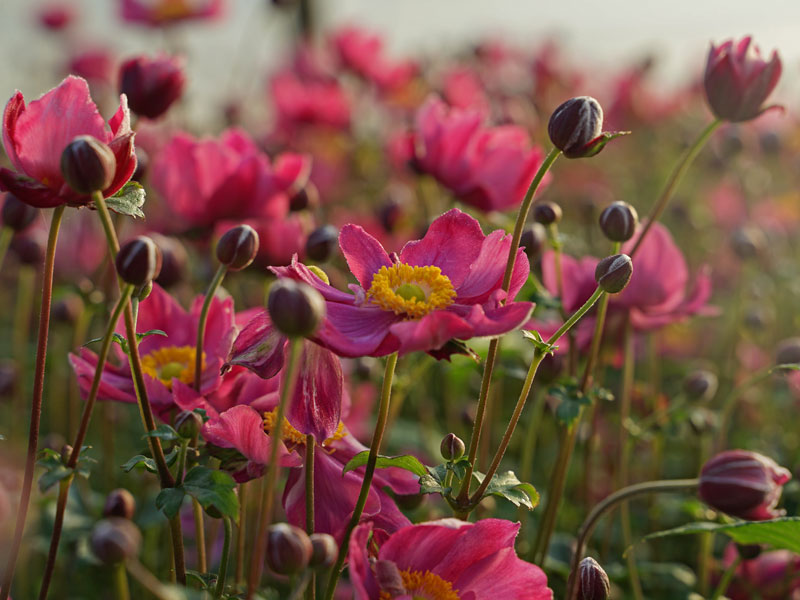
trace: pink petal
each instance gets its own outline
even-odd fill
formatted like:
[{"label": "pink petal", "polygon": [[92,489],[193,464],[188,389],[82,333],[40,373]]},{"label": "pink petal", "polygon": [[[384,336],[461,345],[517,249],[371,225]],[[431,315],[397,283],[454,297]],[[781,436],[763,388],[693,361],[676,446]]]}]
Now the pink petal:
[{"label": "pink petal", "polygon": [[353,295],[339,290],[322,281],[319,277],[312,272],[303,264],[298,262],[296,254],[292,259],[291,264],[285,267],[270,267],[270,270],[279,277],[288,277],[308,284],[315,288],[327,301],[338,303],[353,304],[354,300]]},{"label": "pink petal", "polygon": [[267,311],[263,311],[246,324],[235,339],[227,364],[244,366],[263,378],[268,379],[275,376],[284,365],[284,349],[287,339],[284,335],[272,327]]},{"label": "pink petal", "polygon": [[451,339],[468,339],[473,337],[474,327],[464,319],[454,313],[447,310],[438,310],[425,315],[422,319],[397,322],[389,327],[390,332],[400,341],[399,354],[403,355],[415,351],[425,351],[439,349]]},{"label": "pink petal", "polygon": [[392,266],[392,262],[381,244],[361,227],[357,225],[348,224],[342,228],[339,237],[339,245],[351,271],[364,289],[368,290],[371,285],[374,274],[378,272],[380,268],[384,266],[388,267]]},{"label": "pink petal", "polygon": [[502,598],[509,600],[553,600],[553,591],[547,587],[547,577],[540,568],[518,558],[512,546],[501,550],[474,563],[455,581],[453,586],[462,597],[468,597],[471,592],[476,600]]},{"label": "pink petal", "polygon": [[332,302],[327,302],[327,317],[317,334],[315,340],[339,355],[347,357],[372,356],[379,356],[391,353],[398,347],[394,341],[387,347],[384,342],[389,334],[391,325],[398,322],[401,318],[392,312],[369,306],[360,307]]},{"label": "pink petal", "polygon": [[380,549],[379,557],[384,560],[392,560],[401,570],[433,571],[448,554],[458,543],[464,532],[475,526],[467,522],[454,519],[445,519],[402,528],[394,533]]},{"label": "pink petal", "polygon": [[3,118],[3,144],[7,155],[13,166],[18,170],[22,170],[17,153],[15,134],[16,124],[20,116],[25,109],[25,105],[24,98],[21,92],[17,91],[8,102],[5,108]]},{"label": "pink petal", "polygon": [[[268,464],[271,450],[271,441],[269,436],[264,432],[262,416],[249,406],[239,406],[231,408],[217,417],[211,419],[204,424],[202,434],[207,441],[222,448],[234,448],[240,452],[249,459],[260,464]],[[279,457],[288,453],[281,443]]]},{"label": "pink petal", "polygon": [[[103,371],[98,392],[98,400],[111,400],[130,403],[137,403],[132,379],[130,373],[106,364]],[[69,362],[76,376],[79,388],[84,399],[88,398],[97,364],[97,356],[86,348],[80,348],[78,354],[69,353]]]},{"label": "pink petal", "polygon": [[303,352],[299,371],[292,399],[288,409],[287,418],[296,429],[305,434],[313,434],[316,440],[320,443],[333,435],[339,425],[341,413],[343,376],[339,359],[332,352],[306,340],[303,344]]},{"label": "pink petal", "polygon": [[20,200],[32,206],[39,208],[51,208],[65,203],[65,200],[54,191],[35,180],[11,170],[0,167],[0,190],[11,192]]},{"label": "pink petal", "polygon": [[479,305],[473,305],[469,307],[463,307],[459,305],[454,305],[446,309],[460,315],[473,329],[471,337],[478,337],[497,336],[522,327],[528,320],[534,307],[534,303],[524,302],[513,302],[496,308],[490,308]]},{"label": "pink petal", "polygon": [[[480,253],[470,267],[470,271],[457,290],[458,294],[457,301],[462,304],[484,303],[492,292],[501,288],[511,242],[511,237],[501,230],[496,230],[485,237],[480,249]],[[523,250],[519,250],[512,273],[512,277],[509,298],[513,299],[518,291],[527,280],[530,270],[529,262]]]}]

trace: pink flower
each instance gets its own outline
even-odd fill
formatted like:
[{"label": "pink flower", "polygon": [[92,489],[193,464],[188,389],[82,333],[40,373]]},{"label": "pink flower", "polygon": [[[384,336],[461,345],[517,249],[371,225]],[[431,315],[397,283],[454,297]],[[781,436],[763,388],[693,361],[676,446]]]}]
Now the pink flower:
[{"label": "pink flower", "polygon": [[345,26],[337,31],[332,38],[332,43],[343,65],[368,81],[373,82],[381,91],[391,91],[403,87],[414,77],[417,71],[416,65],[410,61],[393,61],[387,58],[383,51],[383,41],[380,36],[354,26]]},{"label": "pink flower", "polygon": [[120,0],[121,16],[125,21],[139,23],[151,26],[169,25],[186,20],[215,20],[222,16],[225,6],[224,0]]},{"label": "pink flower", "polygon": [[151,168],[151,183],[169,206],[170,210],[189,226],[210,226],[221,220],[263,219],[276,220],[284,218],[288,212],[288,195],[306,183],[310,169],[309,159],[301,155],[288,153],[278,156],[273,164],[243,130],[229,128],[219,139],[205,138],[198,141],[186,133],[178,133],[164,146],[156,157]]},{"label": "pink flower", "polygon": [[[148,335],[139,344],[147,391],[154,410],[165,418],[176,405],[185,404],[192,398],[195,372],[197,326],[204,297],[198,295],[187,313],[174,298],[156,284],[148,298],[140,303],[137,331],[161,330],[167,335]],[[204,338],[200,394],[209,395],[220,386],[220,370],[229,352],[236,332],[232,299],[221,300],[215,297],[211,303]],[[136,403],[134,387],[127,357],[115,344],[117,364],[107,363],[104,368],[98,399]],[[70,362],[76,374],[81,391],[84,396],[88,395],[97,362],[97,356],[87,348],[81,348],[78,354],[70,354]],[[117,328],[118,334],[126,335],[121,322]]]},{"label": "pink flower", "polygon": [[104,90],[108,87],[113,86],[116,66],[116,59],[112,51],[104,47],[88,47],[76,51],[69,59],[65,67],[65,71],[70,74],[81,77],[87,80],[92,88],[97,86]]},{"label": "pink flower", "polygon": [[774,106],[764,108],[763,104],[777,84],[781,74],[782,66],[776,50],[772,52],[769,62],[763,59],[758,47],[751,44],[752,38],[748,35],[737,42],[728,40],[719,46],[712,44],[707,61],[704,79],[705,92],[710,108],[716,117],[725,121],[738,122],[754,119]]},{"label": "pink flower", "polygon": [[529,275],[529,261],[522,250],[518,251],[508,296],[502,291],[501,284],[511,242],[510,236],[499,230],[485,236],[476,220],[455,208],[435,219],[422,240],[408,242],[398,254],[389,255],[377,240],[355,225],[347,225],[341,229],[339,244],[351,271],[361,285],[350,285],[355,295],[342,292],[325,283],[305,266],[295,260],[290,266],[271,268],[276,275],[306,282],[316,288],[326,300],[328,317],[313,340],[343,357],[382,356],[396,351],[402,354],[422,350],[442,359],[454,351],[453,341],[500,335],[517,328],[526,321],[533,307],[530,302],[512,302]]},{"label": "pink flower", "polygon": [[342,88],[335,79],[312,78],[302,79],[290,70],[286,70],[272,77],[269,87],[276,113],[276,127],[283,135],[290,136],[298,127],[312,125],[336,129],[348,129],[350,124],[350,103]]},{"label": "pink flower", "polygon": [[51,31],[59,31],[64,29],[70,25],[74,20],[76,16],[76,11],[74,6],[59,0],[58,2],[51,2],[41,7],[38,12],[38,19],[41,26]]},{"label": "pink flower", "polygon": [[434,177],[460,200],[483,211],[506,210],[520,204],[534,175],[543,161],[545,153],[539,148],[531,145],[527,134],[522,128],[510,125],[491,128],[483,126],[483,114],[473,110],[449,109],[438,97],[430,97],[417,112],[415,123],[415,167]]},{"label": "pink flower", "polygon": [[6,105],[3,120],[3,142],[7,155],[15,170],[0,167],[0,189],[11,192],[22,201],[41,208],[55,207],[62,204],[81,205],[90,203],[92,198],[75,193],[63,179],[60,167],[61,154],[66,146],[78,135],[90,135],[109,145],[116,157],[116,170],[112,183],[102,194],[107,197],[117,192],[130,178],[136,167],[133,139],[126,99],[123,95],[118,109],[107,126],[91,99],[86,81],[70,75],[58,86],[26,106],[22,93],[18,91]]},{"label": "pink flower", "polygon": [[160,117],[182,95],[185,84],[184,65],[181,59],[164,55],[151,58],[141,55],[128,60],[120,67],[120,92],[126,94],[132,111],[138,115],[153,119]]},{"label": "pink flower", "polygon": [[519,529],[519,524],[499,519],[483,519],[474,524],[450,518],[405,527],[388,536],[369,524],[359,525],[354,532],[349,551],[350,575],[358,600],[380,600],[387,598],[408,599],[422,597],[446,600],[552,600],[554,594],[547,586],[546,576],[540,568],[517,557],[513,543]]},{"label": "pink flower", "polygon": [[[751,600],[756,597],[765,600],[798,600],[800,596],[800,557],[787,550],[776,550],[762,553],[754,559],[744,560],[736,569],[734,579],[724,592],[730,600]],[[725,568],[729,567],[739,554],[734,543],[730,543],[725,550],[723,564]]]}]

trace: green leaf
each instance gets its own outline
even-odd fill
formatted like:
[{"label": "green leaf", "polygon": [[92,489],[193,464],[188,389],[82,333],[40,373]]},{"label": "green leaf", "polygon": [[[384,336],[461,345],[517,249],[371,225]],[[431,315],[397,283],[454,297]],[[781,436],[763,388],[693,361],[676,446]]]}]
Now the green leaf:
[{"label": "green leaf", "polygon": [[[463,457],[454,463],[447,462],[434,466],[426,466],[427,473],[420,477],[420,493],[425,494],[438,493],[444,496],[448,495],[454,486],[458,486],[465,476],[469,461],[467,457]],[[447,486],[444,483],[448,472],[453,472],[453,480],[451,485]],[[475,477],[479,474],[473,471],[473,476]]]},{"label": "green leaf", "polygon": [[156,429],[145,434],[142,438],[152,437],[161,439],[165,441],[175,441],[180,437],[173,427],[167,424],[159,424]]},{"label": "green leaf", "polygon": [[168,337],[168,334],[162,330],[158,329],[151,329],[144,332],[137,333],[136,335],[139,342],[145,338],[152,335],[157,335],[165,337]]},{"label": "green leaf", "polygon": [[[427,472],[425,467],[416,457],[409,455],[405,455],[393,457],[382,456],[378,455],[376,463],[376,468],[380,468],[397,467],[411,472],[420,477],[425,476]],[[368,460],[369,450],[356,454],[344,467],[342,473],[343,475],[366,464]]]},{"label": "green leaf", "polygon": [[[129,472],[137,466],[142,466],[150,472],[153,473],[158,473],[156,462],[152,458],[142,455],[136,455],[120,466],[125,472]],[[174,464],[177,458],[178,448],[174,447],[165,457],[166,462],[169,467]]]},{"label": "green leaf", "polygon": [[[521,482],[512,471],[507,471],[503,473],[496,473],[493,477],[486,489],[485,495],[495,495],[506,499],[513,503],[516,507],[523,506],[532,511],[539,502],[539,494],[531,484]],[[484,478],[484,474],[476,473],[476,477],[481,483]]]},{"label": "green leaf", "polygon": [[65,479],[73,474],[73,470],[60,463],[58,466],[47,470],[42,474],[38,481],[38,484],[41,492],[45,492],[54,485]]},{"label": "green leaf", "polygon": [[523,337],[529,340],[534,345],[536,349],[545,354],[551,354],[559,347],[554,344],[548,344],[542,337],[538,331],[533,331],[523,330],[522,333]]},{"label": "green leaf", "polygon": [[583,407],[591,404],[592,400],[590,396],[582,393],[576,380],[573,378],[550,388],[547,393],[560,400],[556,410],[556,417],[561,424],[567,427],[571,427],[577,419]]},{"label": "green leaf", "polygon": [[105,200],[109,209],[117,213],[134,217],[144,218],[145,214],[141,209],[145,201],[146,195],[145,191],[141,184],[135,181],[128,181],[116,194]]},{"label": "green leaf", "polygon": [[764,544],[776,549],[785,549],[800,555],[800,517],[784,517],[767,521],[747,522],[740,522],[729,524],[723,524],[708,522],[691,523],[683,526],[651,534],[642,539],[647,540],[676,535],[683,535],[709,532],[725,534],[738,544]]},{"label": "green leaf", "polygon": [[166,488],[161,491],[156,498],[155,503],[157,508],[162,511],[167,518],[171,518],[177,515],[181,507],[185,493],[184,487],[175,487],[173,488]]},{"label": "green leaf", "polygon": [[206,509],[213,507],[223,515],[238,520],[239,505],[238,498],[235,492],[236,483],[230,475],[224,472],[201,466],[194,466],[185,476],[183,486],[186,492],[194,497]]}]

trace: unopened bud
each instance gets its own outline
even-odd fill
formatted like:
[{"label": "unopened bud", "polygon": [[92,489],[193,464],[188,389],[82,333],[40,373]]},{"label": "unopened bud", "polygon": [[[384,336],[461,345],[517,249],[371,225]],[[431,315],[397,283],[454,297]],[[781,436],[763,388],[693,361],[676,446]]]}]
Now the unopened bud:
[{"label": "unopened bud", "polygon": [[52,313],[52,318],[56,321],[69,324],[76,322],[84,309],[84,301],[78,294],[70,293],[60,299],[53,304]]},{"label": "unopened bud", "polygon": [[616,201],[604,209],[600,216],[599,221],[600,227],[606,237],[610,240],[616,242],[625,242],[632,238],[636,230],[638,222],[638,214],[634,207],[626,202]]},{"label": "unopened bud", "polygon": [[551,383],[559,377],[563,371],[565,365],[563,355],[559,354],[545,354],[540,363],[536,375],[537,379],[546,384]]},{"label": "unopened bud", "polygon": [[239,225],[227,231],[220,239],[216,248],[216,257],[221,264],[227,265],[229,270],[236,271],[243,269],[252,263],[257,254],[259,247],[259,237],[255,230],[248,225]]},{"label": "unopened bud", "polygon": [[689,412],[688,424],[696,435],[704,435],[717,429],[719,425],[719,420],[716,413],[705,407],[701,407]]},{"label": "unopened bud", "polygon": [[163,55],[155,58],[139,56],[125,62],[120,68],[119,78],[120,82],[120,93],[126,94],[131,111],[138,115],[153,119],[160,117],[182,95],[185,85],[185,76],[183,70],[183,61],[178,58]]},{"label": "unopened bud", "polygon": [[185,248],[177,239],[159,234],[151,234],[151,237],[161,251],[162,259],[162,264],[161,271],[154,281],[164,288],[169,288],[181,281],[184,277],[188,260],[188,255]]},{"label": "unopened bud", "polygon": [[548,127],[548,134],[555,147],[562,151],[566,158],[578,158],[591,156],[597,152],[596,141],[601,137],[603,121],[603,111],[598,101],[588,96],[580,96],[568,100],[556,108],[549,120]]},{"label": "unopened bud", "polygon": [[599,286],[605,291],[612,294],[618,293],[625,289],[630,280],[633,270],[633,266],[630,257],[624,254],[617,254],[605,258],[599,261],[595,271],[595,279]]},{"label": "unopened bud", "polygon": [[267,306],[271,321],[279,331],[290,337],[308,337],[314,334],[325,317],[326,311],[326,304],[320,293],[307,284],[288,279],[280,279],[271,286]]},{"label": "unopened bud", "polygon": [[142,540],[140,531],[136,525],[128,519],[117,517],[109,517],[98,522],[92,531],[90,541],[92,551],[99,560],[106,564],[115,564],[134,557],[138,555]]},{"label": "unopened bud", "polygon": [[752,227],[746,227],[735,230],[732,235],[730,245],[738,257],[742,260],[746,260],[754,258],[761,252],[764,247],[766,242],[763,234],[759,229]]},{"label": "unopened bud", "polygon": [[73,139],[62,152],[60,166],[62,174],[66,182],[75,192],[85,195],[104,190],[110,186],[113,180],[116,168],[116,159],[112,150],[106,144],[91,136],[83,135]]},{"label": "unopened bud", "polygon": [[111,491],[108,495],[104,504],[103,513],[103,517],[118,517],[131,520],[135,512],[136,504],[135,499],[131,492],[123,488],[119,488]]},{"label": "unopened bud", "polygon": [[560,222],[562,217],[562,210],[560,206],[554,202],[544,201],[535,205],[533,209],[533,217],[534,221],[545,226]]},{"label": "unopened bud", "polygon": [[402,206],[396,199],[389,198],[379,210],[378,213],[378,217],[385,231],[390,232],[394,231],[402,216]]},{"label": "unopened bud", "polygon": [[0,217],[2,220],[2,225],[10,228],[17,232],[24,230],[31,224],[40,211],[38,209],[23,202],[13,195],[9,193],[5,195]]},{"label": "unopened bud", "polygon": [[709,400],[713,398],[718,388],[718,378],[714,373],[704,370],[697,370],[688,375],[683,383],[683,388],[688,397],[693,400],[704,401]]},{"label": "unopened bud", "polygon": [[117,256],[115,262],[117,271],[122,280],[138,288],[146,285],[158,275],[161,267],[161,254],[155,243],[149,238],[145,236],[139,236],[123,244]]},{"label": "unopened bud", "polygon": [[12,250],[22,264],[37,267],[41,266],[44,260],[44,254],[45,250],[43,240],[37,235],[26,235],[22,236],[15,236],[11,243],[10,249]]},{"label": "unopened bud", "polygon": [[460,438],[453,433],[448,433],[442,440],[440,447],[441,456],[446,460],[451,461],[459,460],[464,454],[465,450],[465,444]]},{"label": "unopened bud", "polygon": [[203,425],[203,421],[199,414],[193,411],[186,410],[179,413],[175,420],[174,426],[179,436],[185,439],[194,439],[199,433]]},{"label": "unopened bud", "polygon": [[319,194],[315,185],[309,182],[293,195],[291,197],[289,201],[289,208],[291,212],[296,212],[316,207],[319,203]]},{"label": "unopened bud", "polygon": [[776,364],[800,364],[800,337],[795,337],[793,338],[789,338],[779,343],[776,355]]},{"label": "unopened bud", "polygon": [[63,444],[60,452],[62,463],[67,464],[71,455],[73,450],[73,446],[69,444]]},{"label": "unopened bud", "polygon": [[324,569],[332,566],[337,557],[338,551],[338,547],[335,538],[329,534],[323,533],[314,533],[309,536],[312,549],[312,553],[309,562],[309,566],[316,569]]},{"label": "unopened bud", "polygon": [[524,250],[530,261],[534,261],[540,257],[545,246],[547,238],[547,233],[543,225],[539,223],[534,223],[531,227],[523,231],[520,241],[520,245]]},{"label": "unopened bud", "polygon": [[278,574],[285,575],[290,575],[298,573],[307,567],[312,556],[312,543],[307,534],[300,528],[284,523],[279,523],[270,526],[268,530],[268,542],[266,562],[271,570]]},{"label": "unopened bud", "polygon": [[758,544],[740,544],[736,543],[735,546],[740,557],[744,560],[752,560],[756,558],[761,555],[762,551],[762,546]]},{"label": "unopened bud", "polygon": [[580,563],[578,570],[578,598],[581,600],[607,600],[610,595],[610,581],[605,571],[596,560],[590,557],[586,557]]},{"label": "unopened bud", "polygon": [[325,225],[318,228],[311,233],[308,238],[305,247],[307,256],[314,261],[321,262],[327,261],[335,251],[338,245],[338,232],[337,228],[331,225]]}]

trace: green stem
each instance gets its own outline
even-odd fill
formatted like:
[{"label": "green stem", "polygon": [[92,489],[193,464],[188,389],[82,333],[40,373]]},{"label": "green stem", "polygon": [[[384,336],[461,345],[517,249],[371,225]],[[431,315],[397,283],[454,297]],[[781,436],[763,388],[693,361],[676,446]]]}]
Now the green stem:
[{"label": "green stem", "polygon": [[175,478],[177,486],[180,486],[183,482],[184,475],[186,470],[186,458],[190,439],[185,439],[181,440],[178,455],[176,473]]},{"label": "green stem", "polygon": [[0,272],[4,263],[4,259],[6,255],[14,234],[14,230],[8,226],[3,226],[0,230]]},{"label": "green stem", "polygon": [[713,593],[709,600],[719,600],[727,589],[737,569],[742,561],[741,556],[737,556],[733,562],[725,571]]},{"label": "green stem", "polygon": [[[562,245],[559,236],[558,227],[557,223],[553,222],[547,226],[546,231],[553,253],[554,268],[556,279],[556,289],[559,301],[559,312],[563,320],[567,319],[566,309],[563,303],[564,297],[564,287],[562,261]],[[569,334],[569,343],[567,371],[570,375],[573,375],[576,367],[577,357],[577,353],[572,334]]]},{"label": "green stem", "polygon": [[208,571],[204,519],[202,507],[197,499],[193,497],[192,504],[195,532],[195,536],[197,555],[197,562],[198,570],[204,573]]},{"label": "green stem", "polygon": [[662,493],[683,491],[696,488],[699,484],[699,479],[679,479],[675,480],[650,481],[632,485],[619,490],[610,495],[594,507],[579,529],[575,551],[573,555],[566,600],[576,600],[578,591],[576,575],[587,543],[598,520],[608,511],[621,502],[640,495],[654,493]]},{"label": "green stem", "polygon": [[119,562],[113,566],[115,597],[118,600],[130,600],[130,593],[126,569],[124,562]]},{"label": "green stem", "polygon": [[332,600],[348,551],[351,536],[353,531],[360,521],[369,493],[386,424],[389,411],[392,383],[398,356],[396,352],[387,357],[382,386],[378,416],[370,448],[363,481],[357,502],[352,515],[344,532],[336,562],[332,569],[325,595],[325,600]]},{"label": "green stem", "polygon": [[245,481],[239,484],[239,519],[237,531],[236,566],[236,584],[241,586],[244,582],[244,566],[245,560],[246,538],[245,532],[247,523],[246,522],[247,491],[248,487]]},{"label": "green stem", "polygon": [[648,217],[643,229],[629,255],[632,259],[654,223],[658,221],[669,201],[672,197],[680,181],[688,168],[694,160],[711,135],[723,122],[716,118],[703,130],[690,147],[685,150],[666,182]]},{"label": "green stem", "polygon": [[[478,403],[468,453],[468,467],[457,500],[458,504],[466,504],[468,501],[472,476],[477,455],[483,426],[491,381],[499,343],[499,338],[494,338],[490,342],[484,367]],[[503,278],[502,289],[507,292],[510,288],[511,279],[522,234],[535,193],[545,175],[561,152],[554,147],[549,153],[535,175],[528,189],[518,212]]]},{"label": "green stem", "polygon": [[231,518],[223,515],[224,535],[223,546],[216,587],[215,590],[215,598],[221,598],[224,591],[229,559],[232,531]]},{"label": "green stem", "polygon": [[158,600],[175,600],[176,596],[175,592],[161,582],[136,559],[132,559],[124,563],[128,571],[138,583]]},{"label": "green stem", "polygon": [[278,450],[282,446],[281,434],[284,417],[289,399],[292,395],[296,381],[304,339],[300,338],[292,338],[290,342],[289,357],[287,362],[276,416],[270,436],[271,440],[271,448],[270,459],[265,484],[265,491],[259,517],[256,539],[251,559],[246,598],[251,599],[261,577],[262,569],[267,542],[267,528],[271,521],[273,502],[279,469],[278,460]]},{"label": "green stem", "polygon": [[201,387],[202,372],[203,366],[203,345],[205,329],[211,302],[228,269],[227,265],[221,264],[207,290],[199,318],[197,332],[197,338],[195,362],[194,383],[195,390],[199,392]]},{"label": "green stem", "polygon": [[5,600],[9,597],[11,584],[19,552],[30,500],[36,456],[38,450],[39,428],[41,418],[46,359],[52,297],[52,288],[55,254],[60,226],[65,208],[65,204],[55,208],[51,222],[48,238],[42,282],[42,291],[34,379],[30,426],[23,484],[17,512],[15,529],[0,590],[0,600]]}]

